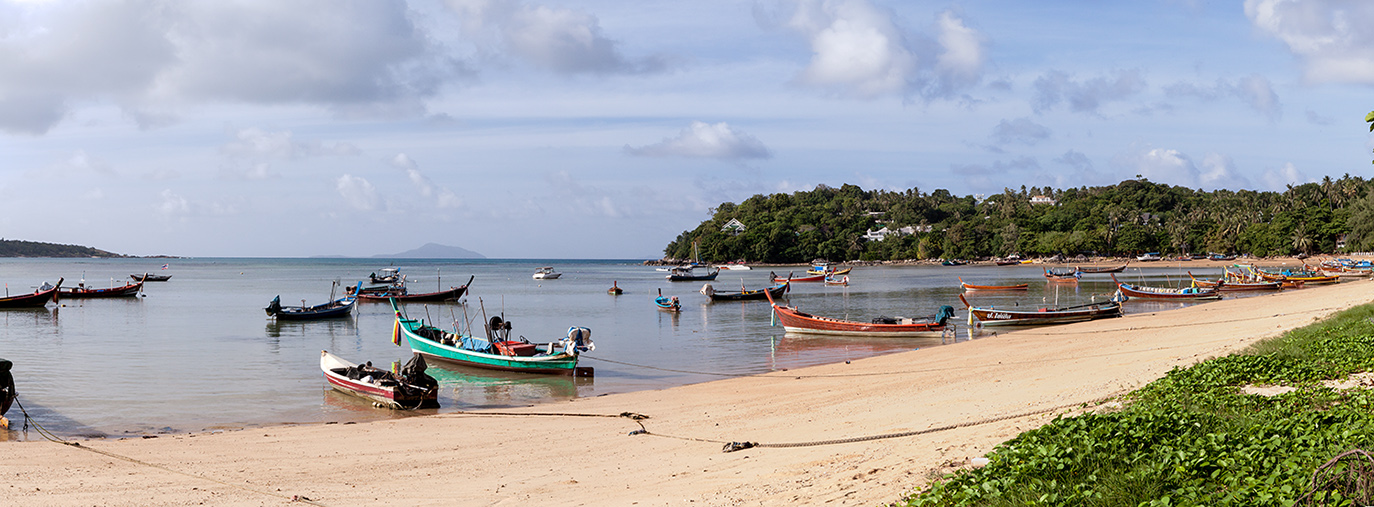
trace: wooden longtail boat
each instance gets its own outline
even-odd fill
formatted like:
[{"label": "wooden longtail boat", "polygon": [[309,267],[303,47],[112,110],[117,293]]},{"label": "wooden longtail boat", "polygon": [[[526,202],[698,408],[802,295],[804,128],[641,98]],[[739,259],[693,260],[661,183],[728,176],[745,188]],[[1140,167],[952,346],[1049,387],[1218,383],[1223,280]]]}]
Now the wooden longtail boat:
[{"label": "wooden longtail boat", "polygon": [[1018,265],[1022,263],[1020,260],[1007,259],[1005,260],[998,260],[993,262],[998,266],[1003,266]]},{"label": "wooden longtail boat", "polygon": [[0,297],[0,308],[31,308],[44,307],[50,301],[56,301],[63,281],[65,279],[60,278],[56,286],[50,286],[45,283],[42,287],[38,288],[34,293],[21,295]]},{"label": "wooden longtail boat", "polygon": [[1140,286],[1119,282],[1113,274],[1112,279],[1118,286],[1121,293],[1131,298],[1165,300],[1214,300],[1221,299],[1218,287],[1204,288],[1200,287],[1168,288]]},{"label": "wooden longtail boat", "polygon": [[954,313],[953,308],[947,305],[940,308],[936,315],[922,318],[880,318],[871,323],[844,320],[817,316],[801,312],[795,307],[779,305],[769,297],[773,312],[787,333],[825,335],[904,338],[923,337],[942,337],[947,329],[953,332],[955,325],[948,322]]},{"label": "wooden longtail boat", "polygon": [[959,280],[963,289],[967,291],[974,290],[1027,290],[1029,285],[1030,284],[1022,284],[1002,286],[976,285],[965,283],[960,276]]},{"label": "wooden longtail boat", "polygon": [[143,286],[143,281],[139,281],[122,286],[100,289],[86,286],[84,282],[73,288],[60,290],[60,298],[101,298],[124,297],[135,297],[141,290]]},{"label": "wooden longtail boat", "polygon": [[134,280],[149,282],[161,282],[168,281],[172,275],[156,275],[148,273],[142,274],[131,274],[130,278]]},{"label": "wooden longtail boat", "polygon": [[321,351],[320,366],[326,380],[334,390],[374,401],[376,405],[388,408],[399,409],[438,408],[438,381],[423,372],[428,368],[422,356],[416,353],[398,375],[388,371],[372,367],[370,363],[363,365],[358,365],[326,351]]},{"label": "wooden longtail boat", "polygon": [[852,270],[852,267],[847,267],[842,269],[838,269],[831,267],[827,264],[815,264],[805,273],[807,276],[822,275],[840,276],[849,274]]},{"label": "wooden longtail boat", "polygon": [[1226,292],[1256,291],[1273,290],[1281,290],[1284,285],[1280,282],[1256,282],[1198,279],[1191,272],[1187,272],[1196,286],[1205,288],[1216,287],[1219,291]]},{"label": "wooden longtail boat", "polygon": [[785,282],[765,289],[743,290],[739,292],[716,292],[711,284],[704,285],[700,292],[705,295],[712,301],[732,301],[755,300],[766,300],[770,294],[773,297],[780,297],[790,290],[790,284]]},{"label": "wooden longtail boat", "polygon": [[828,275],[824,280],[824,284],[831,286],[849,286],[849,277],[846,275],[838,278],[834,275]]},{"label": "wooden longtail boat", "polygon": [[466,334],[451,333],[416,320],[404,317],[397,301],[393,299],[391,303],[396,319],[393,330],[393,343],[398,344],[404,337],[412,351],[437,360],[474,367],[518,372],[588,376],[593,374],[592,368],[577,368],[578,355],[595,349],[590,337],[591,330],[581,327],[570,327],[567,338],[544,345],[509,339],[510,323],[495,315],[486,324],[488,339],[482,339]]},{"label": "wooden longtail boat", "polygon": [[793,282],[823,282],[825,278],[825,275],[816,275],[800,277],[796,277],[789,273],[788,277],[781,277],[770,271],[770,278],[774,283]]},{"label": "wooden longtail boat", "polygon": [[403,285],[394,285],[381,288],[364,288],[357,290],[351,287],[347,289],[349,293],[356,293],[357,298],[363,301],[385,301],[391,299],[395,299],[405,302],[430,302],[453,301],[460,299],[466,292],[476,275],[472,275],[468,283],[461,286],[435,292],[425,293],[412,293]]},{"label": "wooden longtail boat", "polygon": [[617,286],[617,282],[613,281],[613,286],[606,292],[611,295],[619,295],[623,294],[623,290]]},{"label": "wooden longtail boat", "polygon": [[357,299],[351,296],[331,301],[323,304],[311,306],[281,306],[280,301],[280,296],[276,296],[265,309],[268,316],[281,320],[317,320],[346,317],[350,314],[356,304]]},{"label": "wooden longtail boat", "polygon": [[1052,283],[1077,283],[1080,275],[1078,271],[1074,268],[1048,268],[1043,268],[1045,278]]},{"label": "wooden longtail boat", "polygon": [[1044,307],[1033,310],[1026,310],[986,307],[974,307],[964,298],[963,294],[959,294],[959,298],[965,305],[970,315],[970,325],[975,318],[985,326],[1027,326],[1061,324],[1122,316],[1122,307],[1117,298],[1104,302],[1057,308]]},{"label": "wooden longtail boat", "polygon": [[1111,267],[1112,266],[1104,267],[1076,267],[1075,270],[1080,273],[1087,274],[1099,274],[1123,272],[1128,266],[1129,262],[1126,263],[1119,266]]},{"label": "wooden longtail boat", "polygon": [[672,297],[670,298],[662,295],[660,288],[654,302],[658,309],[670,312],[676,313],[681,311],[681,304],[677,297]]}]

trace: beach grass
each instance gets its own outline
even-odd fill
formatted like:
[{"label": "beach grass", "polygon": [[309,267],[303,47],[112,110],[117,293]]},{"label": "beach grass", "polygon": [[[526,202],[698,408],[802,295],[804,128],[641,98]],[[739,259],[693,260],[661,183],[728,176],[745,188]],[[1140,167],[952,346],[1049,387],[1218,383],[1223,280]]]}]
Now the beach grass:
[{"label": "beach grass", "polygon": [[[1348,449],[1374,450],[1374,392],[1367,388],[1336,389],[1322,383],[1374,370],[1374,304],[1364,304],[1256,344],[1239,353],[1172,370],[1166,376],[1124,397],[1121,408],[1061,417],[1040,428],[1023,433],[992,450],[986,467],[960,470],[935,481],[928,489],[901,500],[897,505],[916,506],[1088,505],[1093,506],[1160,506],[1183,505],[1288,506],[1315,499],[1314,505],[1359,505],[1335,492],[1320,490],[1306,500],[1316,469]],[[1288,386],[1294,390],[1273,395],[1245,394],[1244,386]]]}]

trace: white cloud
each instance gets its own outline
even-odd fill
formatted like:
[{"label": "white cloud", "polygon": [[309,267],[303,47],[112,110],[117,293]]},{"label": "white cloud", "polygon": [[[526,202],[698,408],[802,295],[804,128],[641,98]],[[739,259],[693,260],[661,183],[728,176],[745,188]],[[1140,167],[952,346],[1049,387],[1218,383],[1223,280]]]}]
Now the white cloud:
[{"label": "white cloud", "polygon": [[1219,79],[1212,86],[1206,86],[1183,82],[1177,83],[1166,88],[1166,93],[1173,96],[1189,96],[1211,101],[1230,96],[1240,99],[1252,108],[1273,120],[1278,120],[1282,108],[1277,95],[1268,79],[1256,73],[1233,81]]},{"label": "white cloud", "polygon": [[380,211],[386,209],[374,186],[364,178],[346,174],[336,179],[336,189],[348,205],[360,211]]},{"label": "white cloud", "polygon": [[1216,153],[1208,153],[1201,162],[1200,187],[1207,190],[1212,190],[1223,188],[1235,190],[1252,188],[1250,180],[1239,172],[1230,158]]},{"label": "white cloud", "polygon": [[661,58],[649,57],[635,60],[626,57],[617,49],[618,43],[603,34],[597,18],[590,14],[569,9],[557,9],[544,6],[526,4],[517,0],[448,0],[447,4],[464,18],[464,26],[469,38],[477,38],[492,32],[504,51],[534,66],[554,72],[568,74],[610,74],[655,72],[665,68]]},{"label": "white cloud", "polygon": [[322,155],[337,155],[346,156],[359,154],[360,150],[354,145],[347,143],[326,144],[318,140],[300,141],[296,140],[290,131],[269,132],[258,128],[243,128],[234,133],[234,139],[221,146],[219,151],[229,157],[259,160],[273,159],[286,160]]},{"label": "white cloud", "polygon": [[910,40],[894,20],[895,14],[866,0],[803,0],[791,14],[785,25],[806,38],[812,51],[811,61],[796,78],[798,82],[828,90],[834,93],[868,99],[886,96],[916,93],[928,98],[945,98],[980,82],[985,59],[984,36],[970,28],[953,10],[939,13],[934,28],[934,41]]},{"label": "white cloud", "polygon": [[1374,3],[1360,0],[1246,0],[1244,7],[1246,15],[1258,29],[1283,42],[1305,65],[1305,79],[1315,83],[1341,83],[1374,84],[1374,35],[1368,28],[1374,20]]},{"label": "white cloud", "polygon": [[743,132],[737,131],[724,122],[713,124],[698,121],[694,121],[674,138],[666,138],[659,143],[638,147],[625,146],[623,150],[632,155],[665,157],[666,156],[708,158],[715,158],[725,160],[764,159],[771,158],[772,153],[763,143],[753,136]]},{"label": "white cloud", "polygon": [[162,2],[155,0],[128,0],[9,7],[22,21],[0,37],[0,130],[40,135],[59,123],[75,106],[107,101],[121,106],[143,127],[167,124],[179,105],[216,103],[301,104],[323,106],[341,114],[419,114],[447,79],[467,72],[460,62],[441,55],[428,36],[413,26],[405,3],[362,0],[304,0],[292,2]]},{"label": "white cloud", "polygon": [[1101,76],[1079,81],[1063,71],[1051,70],[1034,82],[1035,96],[1033,103],[1034,111],[1041,112],[1052,109],[1062,103],[1067,103],[1071,111],[1094,114],[1099,114],[1099,110],[1105,103],[1122,101],[1142,92],[1146,87],[1145,81],[1139,70],[1116,71],[1110,76]]},{"label": "white cloud", "polygon": [[1003,119],[993,129],[992,137],[995,142],[1001,145],[1016,143],[1032,146],[1051,137],[1051,132],[1049,128],[1034,122],[1027,118],[1019,118],[1011,121]]},{"label": "white cloud", "polygon": [[191,207],[188,200],[169,189],[165,189],[161,192],[162,202],[156,207],[156,212],[163,217],[170,220],[180,219],[184,220],[191,212]]},{"label": "white cloud", "polygon": [[1262,177],[1269,190],[1278,191],[1285,191],[1288,185],[1298,185],[1316,181],[1308,177],[1293,164],[1290,162],[1277,169],[1266,170]]},{"label": "white cloud", "polygon": [[1116,158],[1114,162],[1125,169],[1131,174],[1122,176],[1129,178],[1137,174],[1155,182],[1194,188],[1199,187],[1200,173],[1191,158],[1177,150],[1158,148],[1151,148],[1145,150],[1124,154]]},{"label": "white cloud", "polygon": [[418,164],[405,153],[401,153],[392,158],[392,165],[398,169],[406,173],[407,177],[417,189],[421,196],[432,199],[436,207],[453,209],[462,207],[462,200],[453,192],[447,188],[438,186],[419,170]]}]

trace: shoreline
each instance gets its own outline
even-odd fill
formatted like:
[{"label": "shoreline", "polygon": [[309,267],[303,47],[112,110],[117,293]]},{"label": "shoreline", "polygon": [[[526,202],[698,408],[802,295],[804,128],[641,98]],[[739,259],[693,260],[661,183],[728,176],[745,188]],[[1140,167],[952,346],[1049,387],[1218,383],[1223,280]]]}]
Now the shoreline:
[{"label": "shoreline", "polygon": [[[1011,331],[960,343],[839,363],[648,391],[630,392],[501,411],[545,416],[492,415],[493,411],[425,416],[351,424],[264,426],[220,433],[172,435],[149,439],[81,441],[81,449],[40,441],[6,443],[11,456],[0,469],[12,474],[10,495],[52,505],[155,505],[203,502],[219,505],[277,505],[298,494],[324,506],[377,497],[408,504],[487,505],[495,503],[622,504],[813,504],[870,505],[892,502],[926,483],[929,474],[980,456],[998,443],[1085,403],[1129,392],[1177,367],[1226,353],[1369,300],[1371,284],[1357,281],[1069,325]],[[769,447],[722,453],[722,442],[796,443],[918,431],[977,422],[973,425],[905,437],[806,447]],[[641,422],[615,416],[623,411],[649,415]],[[612,417],[561,417],[558,413],[600,414]],[[629,435],[642,427],[651,434]]]}]

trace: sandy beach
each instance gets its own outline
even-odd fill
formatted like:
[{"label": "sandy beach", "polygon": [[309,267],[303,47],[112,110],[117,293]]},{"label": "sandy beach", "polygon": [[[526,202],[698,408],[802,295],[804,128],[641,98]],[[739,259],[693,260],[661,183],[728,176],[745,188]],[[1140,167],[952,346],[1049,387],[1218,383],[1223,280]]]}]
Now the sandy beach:
[{"label": "sandy beach", "polygon": [[[1374,284],[1358,281],[1078,324],[1002,333],[967,342],[835,364],[652,391],[612,395],[482,415],[448,414],[369,423],[284,426],[124,440],[85,440],[77,447],[42,441],[3,444],[4,505],[283,505],[296,499],[319,505],[349,505],[374,500],[400,505],[880,505],[924,486],[937,472],[961,465],[1021,431],[1046,423],[1056,415],[1130,391],[1177,367],[1224,354],[1372,299]],[[918,435],[792,447],[775,446],[934,430]],[[722,453],[723,442],[757,442],[765,446]],[[649,416],[641,421],[616,416],[624,411]],[[550,414],[605,415],[597,418]]]}]

